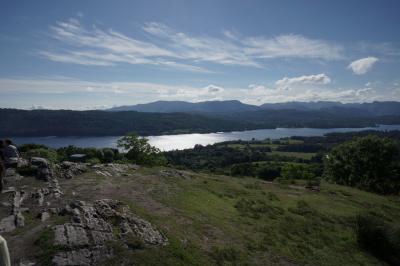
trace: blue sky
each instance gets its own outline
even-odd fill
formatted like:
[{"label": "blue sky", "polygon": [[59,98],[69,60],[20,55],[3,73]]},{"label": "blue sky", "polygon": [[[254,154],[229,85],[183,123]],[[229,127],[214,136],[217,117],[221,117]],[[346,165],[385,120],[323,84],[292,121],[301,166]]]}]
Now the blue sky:
[{"label": "blue sky", "polygon": [[0,107],[68,109],[94,109],[161,100],[176,100],[195,101],[236,99],[247,103],[256,104],[271,102],[331,100],[346,102],[368,102],[378,100],[400,100],[400,1],[390,1],[326,1],[309,0],[299,1],[225,1],[213,0],[197,1],[169,0],[123,1],[2,1],[0,11]]}]

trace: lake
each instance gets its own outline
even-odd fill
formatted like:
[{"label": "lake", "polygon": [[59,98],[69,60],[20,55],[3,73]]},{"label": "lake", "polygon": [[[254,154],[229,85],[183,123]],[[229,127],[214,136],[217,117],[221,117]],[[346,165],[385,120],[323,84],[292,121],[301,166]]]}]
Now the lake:
[{"label": "lake", "polygon": [[[353,128],[334,128],[328,129],[306,128],[286,128],[266,129],[243,131],[199,134],[195,133],[191,134],[170,135],[152,136],[148,137],[150,144],[158,148],[163,151],[167,151],[177,149],[184,149],[193,148],[196,144],[207,145],[225,141],[236,140],[249,140],[254,139],[259,140],[263,140],[267,138],[274,139],[295,136],[322,136],[327,133],[336,132],[346,132],[368,130],[377,130],[381,131],[400,130],[400,125],[380,125],[377,127]],[[22,144],[31,143],[42,144],[54,148],[64,147],[70,145],[81,147],[94,147],[98,148],[109,147],[116,148],[117,141],[121,136],[108,136],[106,137],[16,137],[12,140],[17,144]]]}]

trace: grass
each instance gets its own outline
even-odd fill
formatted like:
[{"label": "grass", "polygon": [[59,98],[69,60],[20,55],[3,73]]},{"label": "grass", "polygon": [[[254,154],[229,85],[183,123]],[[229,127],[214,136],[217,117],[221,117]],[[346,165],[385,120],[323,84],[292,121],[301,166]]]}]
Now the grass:
[{"label": "grass", "polygon": [[[170,244],[164,247],[147,247],[130,250],[120,249],[119,254],[106,265],[121,265],[120,257],[136,265],[285,265],[292,263],[300,265],[386,265],[358,246],[355,228],[355,218],[359,213],[367,210],[375,212],[389,221],[398,221],[400,217],[399,197],[385,197],[351,188],[326,183],[322,183],[320,192],[312,192],[297,186],[268,183],[254,178],[236,178],[225,176],[202,174],[193,174],[191,178],[184,178],[177,176],[161,176],[159,172],[162,168],[142,168],[129,176],[118,177],[118,181],[113,181],[113,176],[100,179],[93,173],[73,179],[75,189],[86,191],[94,184],[101,189],[115,189],[114,197],[127,203],[135,213],[148,220],[169,238]],[[101,193],[93,197],[98,198],[106,192],[100,190],[92,193]],[[138,245],[134,240],[132,246]]]},{"label": "grass", "polygon": [[315,157],[315,153],[311,153],[297,152],[290,152],[278,151],[274,150],[269,154],[274,155],[276,155],[290,157],[298,158],[303,159],[310,160],[314,155]]}]

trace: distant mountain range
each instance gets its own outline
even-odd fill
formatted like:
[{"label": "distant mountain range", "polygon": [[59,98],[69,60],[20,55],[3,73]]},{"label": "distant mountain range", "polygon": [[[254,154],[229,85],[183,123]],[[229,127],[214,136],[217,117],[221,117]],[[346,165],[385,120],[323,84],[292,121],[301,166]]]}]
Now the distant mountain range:
[{"label": "distant mountain range", "polygon": [[383,102],[361,103],[349,103],[345,104],[338,102],[327,101],[303,102],[267,103],[259,106],[246,104],[236,100],[232,100],[228,101],[209,101],[193,103],[182,101],[159,101],[143,104],[116,107],[106,110],[109,111],[134,111],[143,112],[166,113],[173,113],[177,112],[184,113],[198,113],[213,114],[250,112],[268,110],[290,110],[313,111],[319,111],[348,114],[350,111],[353,115],[368,116],[400,115],[400,102],[388,101]]},{"label": "distant mountain range", "polygon": [[123,135],[129,132],[135,132],[141,135],[153,135],[231,131],[285,127],[333,128],[340,127],[360,127],[373,126],[379,124],[400,124],[400,102],[383,102],[343,104],[336,102],[291,102],[275,104],[266,104],[259,106],[244,104],[239,101],[214,101],[195,103],[184,102],[180,101],[168,102],[159,101],[152,103],[114,108],[107,111],[35,110],[0,109],[0,125],[7,125],[0,128],[0,137],[15,136],[110,136]]},{"label": "distant mountain range", "polygon": [[229,112],[236,112],[255,111],[259,109],[259,106],[250,105],[242,103],[236,100],[229,101],[209,101],[193,103],[189,102],[181,101],[158,101],[145,104],[141,104],[129,106],[125,106],[115,107],[108,110],[111,111],[127,111],[150,112],[168,113],[179,112],[189,113],[198,112],[214,113]]}]

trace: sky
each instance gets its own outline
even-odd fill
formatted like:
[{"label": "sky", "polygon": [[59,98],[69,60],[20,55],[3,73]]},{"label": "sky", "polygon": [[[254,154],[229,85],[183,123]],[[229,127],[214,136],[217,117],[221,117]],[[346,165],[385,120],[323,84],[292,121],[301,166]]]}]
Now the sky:
[{"label": "sky", "polygon": [[259,0],[204,0],[200,1],[180,0],[126,0],[44,1],[0,0],[0,108],[42,109],[100,109],[163,100],[167,101],[178,100],[194,102],[214,100],[239,100],[245,103],[254,104],[294,101],[338,101],[345,102],[400,101],[400,0],[353,0],[341,1],[317,0],[277,1]]}]

